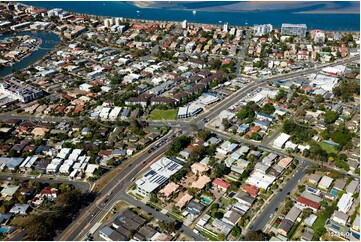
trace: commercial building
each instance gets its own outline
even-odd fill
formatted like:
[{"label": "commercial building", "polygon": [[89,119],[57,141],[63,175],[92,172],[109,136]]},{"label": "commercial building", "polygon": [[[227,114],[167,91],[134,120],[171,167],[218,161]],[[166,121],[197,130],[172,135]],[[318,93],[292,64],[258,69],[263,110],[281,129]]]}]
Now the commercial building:
[{"label": "commercial building", "polygon": [[7,80],[6,80],[0,84],[0,93],[3,93],[9,96],[14,99],[18,100],[25,103],[28,102],[32,101],[43,96],[44,92],[40,89],[34,87],[28,84],[24,83],[17,79],[13,77]]},{"label": "commercial building", "polygon": [[30,26],[31,24],[31,22],[22,22],[24,23],[20,23],[12,26],[9,28],[14,31],[18,30],[23,29]]},{"label": "commercial building", "polygon": [[151,170],[144,175],[143,177],[136,181],[137,189],[137,193],[141,194],[140,195],[149,197],[151,192],[155,191],[157,189],[161,186],[174,174],[182,168],[182,166],[166,157],[163,157],[151,165],[150,168]]},{"label": "commercial building", "polygon": [[187,118],[190,117],[194,116],[199,113],[203,111],[203,108],[197,105],[192,103],[193,104],[188,105],[184,107],[179,107],[177,115],[177,119]]},{"label": "commercial building", "polygon": [[284,35],[294,35],[302,37],[306,36],[307,28],[308,27],[304,24],[290,24],[284,23],[286,24],[282,24],[281,30],[281,34]]},{"label": "commercial building", "polygon": [[274,141],[273,143],[273,147],[278,148],[276,149],[281,149],[283,148],[285,143],[290,139],[290,135],[289,135],[285,133],[281,133]]},{"label": "commercial building", "polygon": [[256,36],[260,36],[270,33],[272,31],[273,27],[271,24],[264,24],[262,25],[254,25],[253,29],[254,31],[254,35]]}]

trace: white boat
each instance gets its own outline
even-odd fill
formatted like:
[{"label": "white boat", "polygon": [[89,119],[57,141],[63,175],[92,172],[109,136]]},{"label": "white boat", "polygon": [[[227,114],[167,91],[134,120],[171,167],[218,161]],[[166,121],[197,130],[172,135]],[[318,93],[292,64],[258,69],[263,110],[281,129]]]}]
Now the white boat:
[{"label": "white boat", "polygon": [[198,12],[195,10],[192,11],[193,15],[194,15]]}]

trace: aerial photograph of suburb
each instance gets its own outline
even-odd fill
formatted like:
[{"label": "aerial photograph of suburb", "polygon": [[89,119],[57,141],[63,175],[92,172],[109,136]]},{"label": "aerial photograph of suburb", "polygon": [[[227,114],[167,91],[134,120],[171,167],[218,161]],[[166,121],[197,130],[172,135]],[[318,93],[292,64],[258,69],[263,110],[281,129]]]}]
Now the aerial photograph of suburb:
[{"label": "aerial photograph of suburb", "polygon": [[86,0],[0,1],[0,241],[360,241],[360,1],[203,1],[96,1]]}]

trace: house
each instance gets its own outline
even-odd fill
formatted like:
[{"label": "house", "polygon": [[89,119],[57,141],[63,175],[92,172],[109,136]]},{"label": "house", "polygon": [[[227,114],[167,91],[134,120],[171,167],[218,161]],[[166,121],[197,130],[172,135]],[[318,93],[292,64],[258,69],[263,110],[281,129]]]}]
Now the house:
[{"label": "house", "polygon": [[281,158],[283,159],[279,160],[278,165],[286,169],[291,163],[293,159],[292,157],[284,157],[286,158]]},{"label": "house", "polygon": [[191,167],[192,172],[197,175],[198,173],[198,175],[203,174],[203,173],[208,171],[209,170],[208,166],[204,165],[200,163],[194,163]]},{"label": "house", "polygon": [[259,190],[259,188],[253,185],[247,184],[246,185],[242,187],[243,191],[244,191],[250,195],[251,197],[256,198],[258,194]]},{"label": "house", "polygon": [[262,120],[257,119],[257,120],[254,121],[254,125],[257,126],[258,126],[266,130],[267,130],[271,123],[270,121]]},{"label": "house", "polygon": [[277,118],[271,115],[269,115],[262,113],[257,113],[256,117],[257,119],[266,120],[271,122],[275,120]]},{"label": "house", "polygon": [[308,225],[306,226],[312,227],[317,218],[317,215],[313,214],[312,213],[309,217],[304,220],[305,225]]},{"label": "house", "polygon": [[206,185],[206,184],[210,182],[212,180],[208,177],[210,176],[207,176],[203,175],[199,177],[197,181],[192,182],[191,186],[190,187],[199,189],[203,189]]},{"label": "house", "polygon": [[321,176],[317,174],[310,174],[308,177],[308,181],[312,184],[317,185],[321,178]]},{"label": "house", "polygon": [[309,228],[306,228],[302,235],[301,240],[304,241],[313,241],[314,233],[313,229]]},{"label": "house", "polygon": [[193,215],[198,215],[202,213],[202,212],[205,208],[205,206],[201,204],[200,203],[193,200],[188,204],[186,211]]},{"label": "house", "polygon": [[260,162],[257,162],[254,168],[254,170],[264,174],[266,174],[268,169],[271,167],[267,165]]},{"label": "house", "polygon": [[58,193],[58,189],[50,187],[45,187],[40,193],[40,194],[42,197],[52,201],[57,197]]},{"label": "house", "polygon": [[297,203],[298,207],[303,210],[305,208],[310,208],[315,212],[320,208],[320,204],[309,199],[305,198],[301,196],[299,198],[298,196]]},{"label": "house", "polygon": [[14,205],[9,212],[12,213],[22,215],[27,215],[28,211],[32,208],[30,208],[30,205],[26,204],[20,204],[18,203]]},{"label": "house", "polygon": [[230,184],[218,178],[216,178],[213,182],[213,186],[218,189],[220,189],[224,191],[226,191],[230,186]]},{"label": "house", "polygon": [[207,144],[218,145],[222,142],[222,140],[218,138],[214,137],[209,138],[206,142]]},{"label": "house", "polygon": [[278,227],[278,230],[277,230],[279,234],[286,236],[287,236],[288,232],[290,231],[294,224],[294,222],[290,221],[291,220],[285,218],[285,220],[284,218]]},{"label": "house", "polygon": [[338,200],[337,206],[339,210],[340,211],[346,213],[350,210],[353,203],[353,197],[349,194],[343,194],[339,201]]},{"label": "house", "polygon": [[292,207],[290,211],[287,214],[285,218],[286,219],[291,220],[289,221],[295,222],[300,215],[302,211],[295,206],[293,207]]},{"label": "house", "polygon": [[225,141],[221,146],[216,149],[217,151],[218,152],[219,152],[226,155],[227,154],[230,152],[233,152],[238,146],[238,144],[232,143],[229,141]]},{"label": "house", "polygon": [[346,226],[346,222],[347,223],[349,219],[349,215],[340,211],[338,211],[336,210],[331,217],[332,220],[342,225]]},{"label": "house", "polygon": [[183,209],[188,202],[190,202],[193,198],[193,196],[187,193],[183,194],[180,199],[175,205],[176,206],[180,209]]},{"label": "house", "polygon": [[238,127],[237,132],[243,134],[249,131],[249,125],[247,124],[242,124]]},{"label": "house", "polygon": [[139,241],[141,241],[150,240],[157,232],[156,230],[151,227],[147,225],[146,225],[142,227],[141,227],[134,237],[135,239],[136,237],[136,235],[139,234],[142,236],[142,240]]},{"label": "house", "polygon": [[323,176],[321,180],[318,185],[319,188],[327,190],[330,188],[331,184],[333,181],[333,179],[327,176]]},{"label": "house", "polygon": [[235,211],[231,210],[227,211],[224,215],[224,216],[222,220],[223,221],[234,226],[238,224],[239,221],[242,217],[243,216],[239,213]]},{"label": "house", "polygon": [[120,233],[115,230],[112,229],[108,226],[106,226],[99,230],[99,236],[105,240],[108,241],[125,241],[126,239],[126,237]]},{"label": "house", "polygon": [[160,194],[165,198],[163,199],[168,200],[170,199],[172,194],[177,192],[179,187],[179,185],[173,182],[171,182],[167,184],[164,188],[159,191],[159,195]]},{"label": "house", "polygon": [[359,193],[359,181],[353,180],[353,182],[352,180],[346,188],[346,192],[351,195]]},{"label": "house", "polygon": [[346,184],[346,182],[344,180],[338,179],[336,180],[335,181],[333,187],[333,189],[341,191],[345,188]]},{"label": "house", "polygon": [[19,186],[12,185],[8,185],[4,187],[1,191],[1,196],[3,197],[7,197],[11,198],[16,192],[19,188]]},{"label": "house", "polygon": [[251,207],[254,202],[256,199],[253,197],[244,192],[239,192],[234,198],[240,203],[246,205],[246,206]]}]

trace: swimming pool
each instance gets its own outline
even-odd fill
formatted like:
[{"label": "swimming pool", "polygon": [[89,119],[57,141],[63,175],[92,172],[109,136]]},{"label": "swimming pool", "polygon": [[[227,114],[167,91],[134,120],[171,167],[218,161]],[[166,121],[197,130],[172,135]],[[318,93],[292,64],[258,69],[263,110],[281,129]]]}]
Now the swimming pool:
[{"label": "swimming pool", "polygon": [[337,194],[337,190],[333,189],[332,188],[331,194],[336,196]]},{"label": "swimming pool", "polygon": [[207,197],[202,196],[201,198],[206,204],[210,204],[212,201],[213,200]]}]

